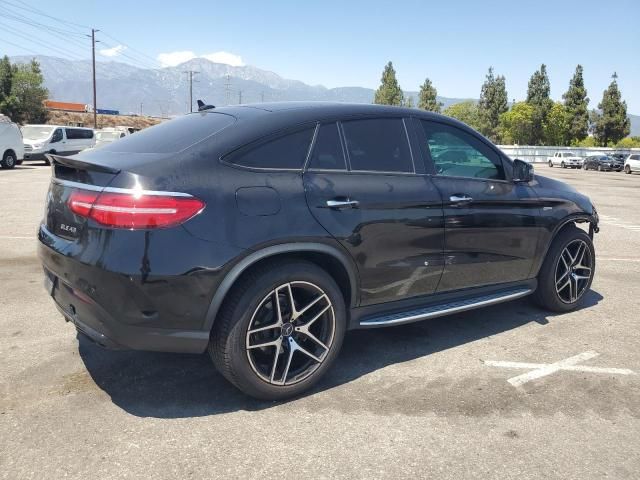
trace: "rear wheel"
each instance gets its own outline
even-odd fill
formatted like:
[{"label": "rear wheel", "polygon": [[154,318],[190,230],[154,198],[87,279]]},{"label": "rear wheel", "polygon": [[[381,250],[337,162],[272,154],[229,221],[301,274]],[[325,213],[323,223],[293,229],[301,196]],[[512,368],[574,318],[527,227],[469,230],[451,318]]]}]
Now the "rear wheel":
[{"label": "rear wheel", "polygon": [[549,160],[548,163],[549,167],[553,168],[551,167],[553,167],[553,163],[552,160]]},{"label": "rear wheel", "polygon": [[562,169],[563,168],[566,168],[565,162],[563,160],[560,165]]},{"label": "rear wheel", "polygon": [[591,239],[587,233],[574,226],[560,232],[551,245],[538,276],[538,287],[534,296],[537,303],[546,309],[558,312],[565,312],[575,309],[584,295],[590,288],[595,270],[595,250]]},{"label": "rear wheel", "polygon": [[602,172],[603,170],[603,169],[602,165],[598,165],[598,171]]},{"label": "rear wheel", "polygon": [[12,169],[15,167],[16,163],[16,158],[15,154],[11,151],[6,151],[8,152],[5,152],[0,163],[1,168],[6,169]]},{"label": "rear wheel", "polygon": [[625,165],[624,170],[626,174],[631,174],[631,169],[629,165],[627,165],[629,164]]},{"label": "rear wheel", "polygon": [[341,292],[332,277],[315,264],[301,261],[288,261],[284,263],[270,263],[248,274],[229,294],[215,322],[208,350],[218,370],[232,383],[246,394],[260,399],[277,400],[297,395],[310,388],[330,367],[339,352],[346,328],[346,309]]}]

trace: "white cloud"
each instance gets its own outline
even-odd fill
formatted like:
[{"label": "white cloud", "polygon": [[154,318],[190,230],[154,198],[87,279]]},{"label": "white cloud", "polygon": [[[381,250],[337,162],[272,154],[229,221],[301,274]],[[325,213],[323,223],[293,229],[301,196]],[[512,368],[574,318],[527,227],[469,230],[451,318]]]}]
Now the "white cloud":
[{"label": "white cloud", "polygon": [[194,58],[204,58],[213,62],[227,64],[233,66],[244,66],[245,64],[240,56],[227,52],[221,51],[208,54],[197,55],[192,51],[177,51],[175,52],[160,53],[157,57],[160,64],[164,67],[176,66]]},{"label": "white cloud", "polygon": [[227,64],[231,66],[243,66],[245,65],[240,55],[236,55],[228,52],[220,51],[209,54],[203,55],[201,56],[213,62],[218,63]]},{"label": "white cloud", "polygon": [[194,58],[196,58],[196,54],[191,51],[175,51],[177,52],[161,53],[157,56],[158,60],[163,67],[175,66],[185,62]]},{"label": "white cloud", "polygon": [[106,57],[115,57],[121,54],[128,47],[126,47],[122,45],[118,45],[116,46],[111,48],[99,50],[99,54]]}]

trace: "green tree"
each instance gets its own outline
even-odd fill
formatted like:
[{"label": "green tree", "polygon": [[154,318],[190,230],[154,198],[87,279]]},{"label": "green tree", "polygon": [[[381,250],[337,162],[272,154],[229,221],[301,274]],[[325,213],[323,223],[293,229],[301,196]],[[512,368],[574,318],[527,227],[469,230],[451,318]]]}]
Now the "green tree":
[{"label": "green tree", "polygon": [[437,89],[433,85],[430,79],[426,78],[420,89],[419,93],[418,108],[429,111],[440,113],[443,104],[437,100]]},{"label": "green tree", "polygon": [[513,104],[510,110],[500,115],[499,130],[499,134],[504,144],[533,145],[535,107],[526,102],[518,102]]},{"label": "green tree", "polygon": [[570,144],[570,134],[571,118],[565,106],[559,102],[554,102],[548,114],[547,119],[544,125],[544,140],[546,145],[565,146]]},{"label": "green tree", "polygon": [[596,141],[594,137],[593,136],[589,136],[584,139],[578,142],[575,142],[574,145],[580,147],[596,147],[598,146]]},{"label": "green tree", "polygon": [[542,64],[539,70],[535,71],[531,77],[528,84],[527,97],[526,101],[534,107],[534,120],[532,144],[538,145],[544,143],[544,129],[547,117],[553,105],[553,102],[550,97],[550,82],[547,73],[545,64]]},{"label": "green tree", "polygon": [[32,60],[29,64],[11,65],[6,57],[0,61],[0,111],[10,117],[16,123],[45,123],[47,119],[47,112],[42,102],[48,98],[48,90],[43,86],[44,80],[38,61]]},{"label": "green tree", "polygon": [[564,104],[569,118],[569,124],[568,139],[569,143],[574,143],[579,142],[587,137],[589,128],[589,116],[588,107],[589,99],[587,96],[587,91],[584,84],[583,73],[583,66],[577,65],[573,76],[570,81],[569,88],[563,95]]},{"label": "green tree", "polygon": [[620,148],[640,148],[640,136],[636,136],[632,137],[626,137],[619,141],[615,146],[615,147]]},{"label": "green tree", "polygon": [[497,143],[499,134],[498,130],[500,119],[500,115],[508,110],[508,100],[504,76],[495,76],[492,67],[490,67],[486,76],[485,81],[482,86],[478,108],[479,109],[480,131],[492,141]]},{"label": "green tree", "polygon": [[477,130],[480,129],[479,111],[477,103],[471,100],[462,102],[451,105],[444,110],[444,115],[454,118],[468,125]]},{"label": "green tree", "polygon": [[621,100],[621,94],[617,82],[617,73],[612,74],[612,81],[608,88],[604,91],[602,101],[597,105],[601,113],[596,112],[594,115],[594,135],[601,146],[608,146],[616,143],[625,137],[630,134],[630,121],[627,115],[627,107],[626,102]]},{"label": "green tree", "polygon": [[374,104],[391,105],[402,106],[404,103],[404,95],[396,77],[396,73],[393,67],[392,61],[388,63],[383,70],[380,87],[375,91]]}]

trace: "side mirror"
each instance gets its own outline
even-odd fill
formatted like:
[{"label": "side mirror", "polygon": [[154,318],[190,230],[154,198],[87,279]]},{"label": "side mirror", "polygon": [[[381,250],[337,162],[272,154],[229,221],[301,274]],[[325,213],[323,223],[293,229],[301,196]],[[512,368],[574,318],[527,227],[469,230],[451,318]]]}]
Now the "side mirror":
[{"label": "side mirror", "polygon": [[528,183],[534,180],[534,167],[532,164],[516,158],[513,162],[513,181],[519,183]]}]

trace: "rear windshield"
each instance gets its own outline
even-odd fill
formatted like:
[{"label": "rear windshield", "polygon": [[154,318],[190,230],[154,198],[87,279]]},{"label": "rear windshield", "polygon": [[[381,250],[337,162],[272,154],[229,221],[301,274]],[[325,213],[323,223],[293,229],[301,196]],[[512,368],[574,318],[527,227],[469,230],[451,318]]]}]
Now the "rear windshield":
[{"label": "rear windshield", "polygon": [[102,152],[107,151],[127,153],[174,153],[179,152],[211,136],[235,122],[235,117],[227,114],[209,112],[189,114],[140,131],[100,148]]}]

